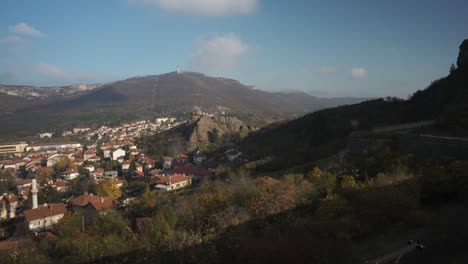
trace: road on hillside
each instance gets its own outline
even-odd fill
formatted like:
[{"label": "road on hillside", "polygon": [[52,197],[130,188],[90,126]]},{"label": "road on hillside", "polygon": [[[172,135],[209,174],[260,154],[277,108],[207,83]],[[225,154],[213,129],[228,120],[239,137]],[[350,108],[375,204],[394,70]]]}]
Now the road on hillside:
[{"label": "road on hillside", "polygon": [[395,261],[402,256],[412,251],[413,251],[422,245],[418,243],[413,243],[405,247],[399,249],[386,255],[365,262],[365,264],[383,264],[388,263],[393,260],[395,260]]}]

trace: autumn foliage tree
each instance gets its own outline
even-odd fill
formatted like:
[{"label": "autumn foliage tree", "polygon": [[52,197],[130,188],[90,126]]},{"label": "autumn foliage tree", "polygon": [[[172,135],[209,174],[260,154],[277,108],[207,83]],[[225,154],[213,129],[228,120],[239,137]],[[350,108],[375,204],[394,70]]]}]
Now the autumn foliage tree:
[{"label": "autumn foliage tree", "polygon": [[113,179],[106,179],[103,183],[99,184],[97,188],[97,193],[99,196],[106,197],[111,197],[118,198],[122,196],[121,190],[117,185],[115,180]]},{"label": "autumn foliage tree", "polygon": [[76,165],[67,157],[61,157],[55,166],[54,167],[56,175],[58,176],[62,173],[68,169],[75,168],[76,168]]},{"label": "autumn foliage tree", "polygon": [[47,182],[48,179],[52,179],[53,175],[54,175],[54,171],[52,167],[39,167],[37,171],[36,178],[38,182],[43,183]]},{"label": "autumn foliage tree", "polygon": [[254,183],[258,190],[257,195],[251,202],[250,207],[254,214],[260,216],[265,216],[277,213],[295,207],[296,203],[296,187],[292,184],[282,183],[281,181],[274,179],[270,177],[261,177],[256,179],[255,179]]}]

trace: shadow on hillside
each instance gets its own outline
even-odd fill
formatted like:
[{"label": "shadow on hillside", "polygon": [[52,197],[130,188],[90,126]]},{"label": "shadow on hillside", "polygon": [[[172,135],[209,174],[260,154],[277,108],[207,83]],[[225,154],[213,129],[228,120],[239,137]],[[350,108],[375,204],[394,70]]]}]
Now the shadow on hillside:
[{"label": "shadow on hillside", "polygon": [[269,217],[268,219],[250,221],[241,225],[229,228],[216,240],[203,243],[199,245],[175,251],[137,251],[117,256],[106,257],[98,260],[93,263],[215,263],[359,263],[357,257],[352,255],[350,241],[318,239],[310,230],[287,224],[296,213],[293,211]]}]

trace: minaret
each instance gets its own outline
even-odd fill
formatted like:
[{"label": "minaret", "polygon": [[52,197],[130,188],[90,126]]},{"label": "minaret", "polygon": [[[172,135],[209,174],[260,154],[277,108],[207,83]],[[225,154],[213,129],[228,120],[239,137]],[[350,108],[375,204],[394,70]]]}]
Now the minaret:
[{"label": "minaret", "polygon": [[32,204],[32,209],[36,209],[38,208],[38,204],[37,191],[38,193],[36,179],[33,179],[32,182],[32,191],[31,189],[32,196],[32,200],[33,206]]}]

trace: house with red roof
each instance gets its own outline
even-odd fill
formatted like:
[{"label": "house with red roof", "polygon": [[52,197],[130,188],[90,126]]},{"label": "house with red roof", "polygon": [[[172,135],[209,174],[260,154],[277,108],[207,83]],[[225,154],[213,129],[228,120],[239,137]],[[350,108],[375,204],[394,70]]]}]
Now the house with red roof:
[{"label": "house with red roof", "polygon": [[23,213],[24,217],[24,221],[29,230],[34,231],[41,231],[51,229],[53,225],[58,223],[64,216],[67,212],[66,206],[62,203],[55,203],[53,204],[45,204],[34,209],[25,210]]},{"label": "house with red roof", "polygon": [[107,210],[117,210],[119,203],[115,198],[111,197],[103,197],[95,196],[91,193],[92,194],[85,194],[72,199],[72,204],[73,210],[78,211],[76,210],[94,211],[99,213],[103,212]]},{"label": "house with red roof", "polygon": [[16,217],[16,210],[20,205],[20,197],[16,196],[17,195],[7,194],[5,193],[0,199],[0,219],[8,219]]},{"label": "house with red roof", "polygon": [[70,185],[71,185],[69,181],[60,180],[56,180],[52,185],[52,187],[56,189],[57,192],[66,192],[70,190]]},{"label": "house with red roof", "polygon": [[167,173],[168,174],[180,174],[192,177],[192,178],[199,179],[211,176],[212,174],[211,172],[205,169],[200,168],[192,166],[193,165],[189,165],[187,166],[175,168]]},{"label": "house with red roof", "polygon": [[70,180],[75,178],[78,177],[79,173],[77,169],[68,169],[62,173],[62,177],[65,179]]},{"label": "house with red roof", "polygon": [[153,178],[151,182],[153,183],[156,190],[165,192],[170,191],[176,190],[191,185],[192,181],[191,177],[179,174],[175,174],[177,175],[167,176],[157,176]]},{"label": "house with red roof", "polygon": [[163,158],[163,165],[162,165],[164,169],[170,169],[172,166],[173,158],[166,156],[164,157]]},{"label": "house with red roof", "polygon": [[122,170],[125,170],[123,171],[129,170],[131,163],[131,161],[129,160],[127,160],[123,162],[122,165]]}]

